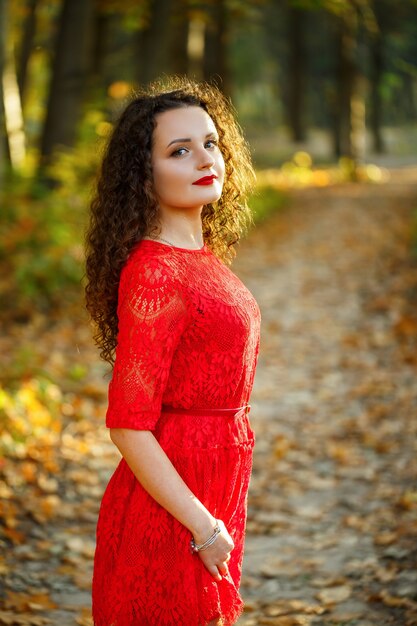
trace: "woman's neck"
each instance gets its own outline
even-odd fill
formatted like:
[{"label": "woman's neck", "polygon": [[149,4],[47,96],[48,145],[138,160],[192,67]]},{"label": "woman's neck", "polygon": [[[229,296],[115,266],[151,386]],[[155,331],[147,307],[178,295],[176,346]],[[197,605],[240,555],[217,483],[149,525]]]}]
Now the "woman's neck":
[{"label": "woman's neck", "polygon": [[159,232],[152,232],[148,237],[155,238],[159,237],[179,247],[192,248],[201,248],[204,244],[201,217],[201,208],[198,213],[189,211],[186,213],[161,212],[159,224],[160,228]]}]

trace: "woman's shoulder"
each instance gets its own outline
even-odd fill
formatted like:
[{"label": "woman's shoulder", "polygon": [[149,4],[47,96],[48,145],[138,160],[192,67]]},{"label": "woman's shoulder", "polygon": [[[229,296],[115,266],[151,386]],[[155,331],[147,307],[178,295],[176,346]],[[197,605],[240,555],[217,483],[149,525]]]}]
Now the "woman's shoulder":
[{"label": "woman's shoulder", "polygon": [[167,258],[170,250],[169,246],[160,244],[150,239],[142,239],[133,246],[129,256],[128,262],[136,263],[150,259],[154,259],[163,263]]},{"label": "woman's shoulder", "polygon": [[170,259],[169,251],[166,246],[152,245],[155,243],[150,240],[140,240],[132,249],[122,271],[121,280],[124,283],[133,281],[154,287],[158,285],[166,285],[177,281],[179,277],[177,269]]}]

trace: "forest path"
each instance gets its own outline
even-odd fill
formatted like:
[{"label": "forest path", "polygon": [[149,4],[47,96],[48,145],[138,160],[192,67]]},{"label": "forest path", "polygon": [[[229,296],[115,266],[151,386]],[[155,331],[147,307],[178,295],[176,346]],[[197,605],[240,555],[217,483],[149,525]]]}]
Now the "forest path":
[{"label": "forest path", "polygon": [[[350,185],[295,191],[289,208],[265,221],[241,244],[234,270],[257,297],[263,316],[261,352],[252,400],[251,420],[258,435],[249,503],[248,531],[242,591],[248,606],[238,625],[281,625],[410,626],[417,623],[416,535],[417,531],[416,442],[417,416],[417,269],[409,251],[412,213],[417,203],[417,172],[411,168],[392,172],[391,180],[383,185]],[[0,338],[2,355],[22,349],[35,353],[41,367],[63,381],[67,422],[55,455],[36,447],[31,457],[6,461],[0,483],[3,557],[0,561],[0,624],[90,626],[90,592],[95,525],[102,492],[119,458],[103,424],[107,385],[83,315],[70,312],[66,319],[46,320],[39,316],[27,329],[17,325]]]},{"label": "forest path", "polygon": [[417,445],[417,264],[410,254],[410,221],[417,204],[417,169],[392,170],[389,183],[382,185],[350,185],[294,192],[291,209],[269,219],[241,248],[235,269],[259,301],[263,318],[261,352],[252,400],[251,418],[257,437],[253,479],[250,490],[248,532],[242,590],[248,608],[239,625],[273,624],[284,626],[303,624],[367,626],[417,625]]}]

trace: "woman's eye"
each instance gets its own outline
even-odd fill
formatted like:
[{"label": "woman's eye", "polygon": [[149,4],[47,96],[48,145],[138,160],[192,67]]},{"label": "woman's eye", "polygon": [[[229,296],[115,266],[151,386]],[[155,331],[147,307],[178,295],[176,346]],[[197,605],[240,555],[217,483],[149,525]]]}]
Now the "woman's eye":
[{"label": "woman's eye", "polygon": [[187,152],[187,149],[185,148],[179,148],[173,152],[171,156],[178,157],[176,156],[181,156]]},{"label": "woman's eye", "polygon": [[216,147],[218,144],[217,140],[211,139],[206,142],[206,147],[211,148]]}]

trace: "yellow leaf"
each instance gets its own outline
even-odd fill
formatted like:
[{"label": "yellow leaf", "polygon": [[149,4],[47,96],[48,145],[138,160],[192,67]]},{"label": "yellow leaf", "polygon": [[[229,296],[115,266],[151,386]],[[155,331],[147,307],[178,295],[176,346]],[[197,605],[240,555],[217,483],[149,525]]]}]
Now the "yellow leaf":
[{"label": "yellow leaf", "polygon": [[417,491],[406,491],[400,498],[398,502],[398,505],[402,508],[406,510],[410,510],[416,507],[417,507]]},{"label": "yellow leaf", "polygon": [[343,602],[349,598],[352,592],[351,587],[347,585],[338,586],[324,589],[317,594],[317,598],[326,605],[329,605],[337,603]]}]

